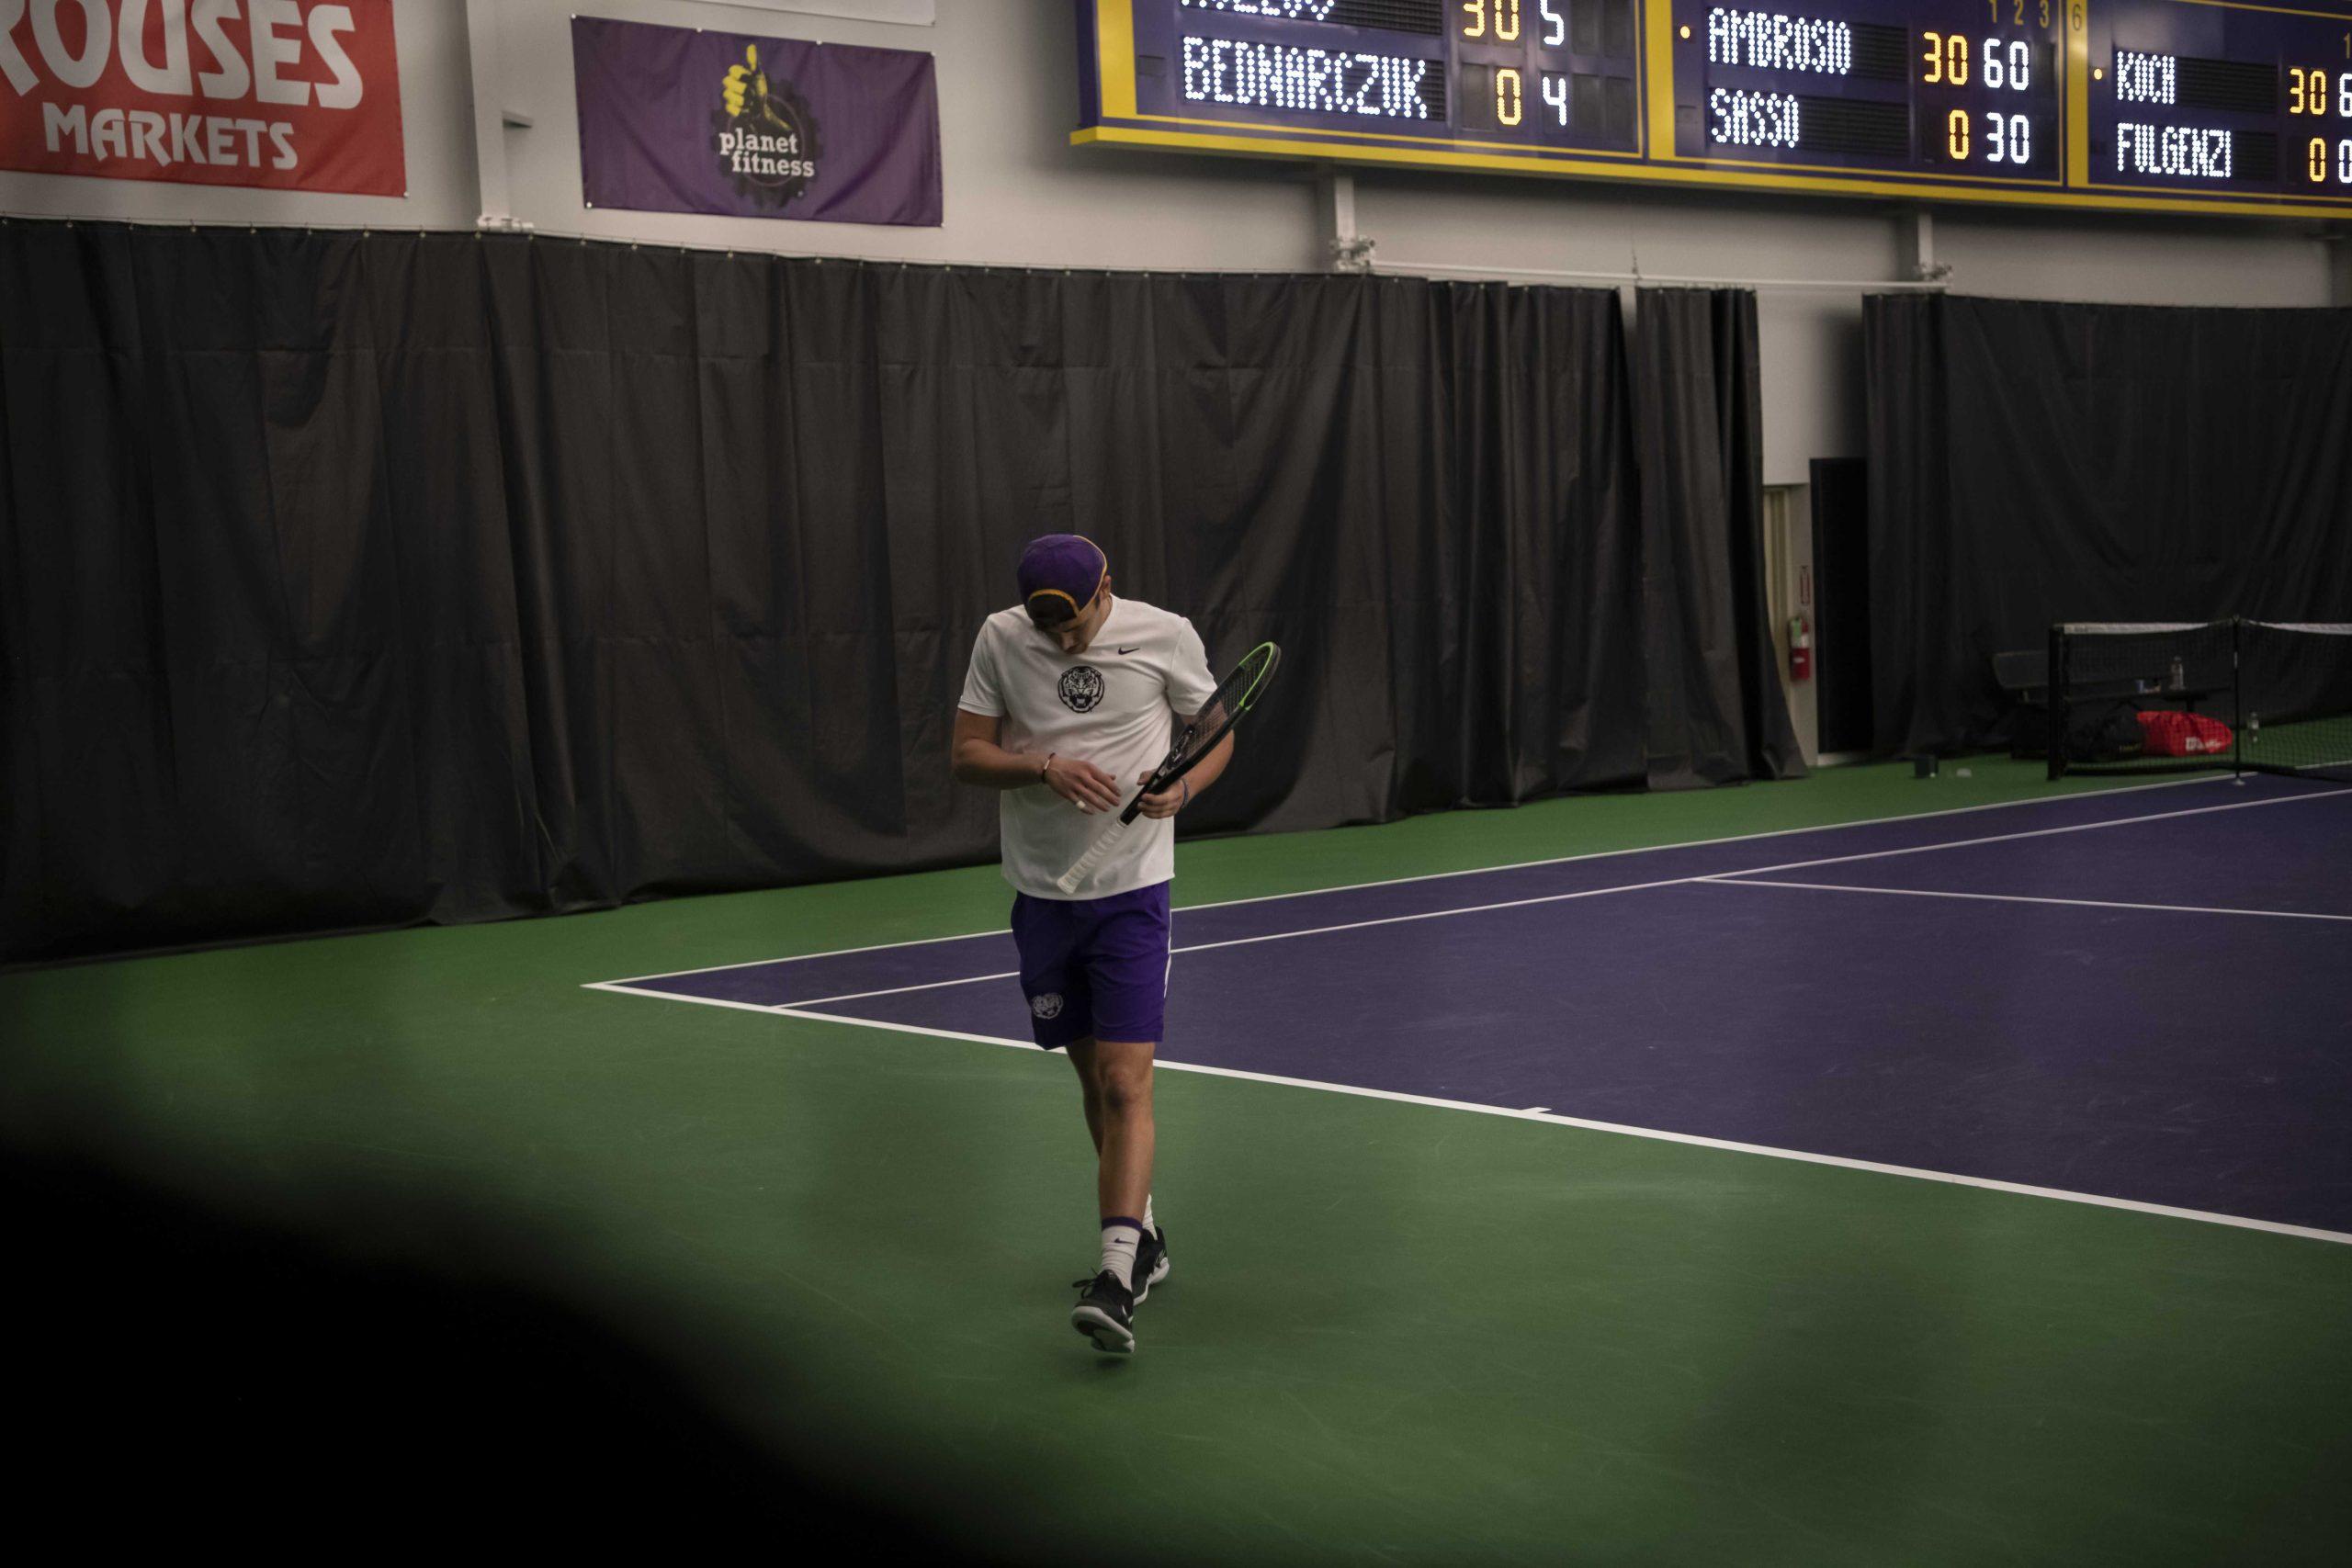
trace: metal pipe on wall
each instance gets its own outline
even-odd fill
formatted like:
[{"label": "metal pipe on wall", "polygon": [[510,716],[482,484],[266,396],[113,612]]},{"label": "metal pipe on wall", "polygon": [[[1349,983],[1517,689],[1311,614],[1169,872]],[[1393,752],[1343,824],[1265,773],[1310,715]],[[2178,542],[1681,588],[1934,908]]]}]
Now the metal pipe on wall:
[{"label": "metal pipe on wall", "polygon": [[1787,291],[1871,293],[1892,291],[1945,291],[1950,286],[1945,279],[1905,281],[1727,277],[1652,274],[1640,271],[1596,271],[1486,266],[1460,264],[1380,260],[1372,268],[1384,275],[1425,276],[1462,275],[1542,282],[1579,281],[1624,285],[1750,288],[1760,292]]}]

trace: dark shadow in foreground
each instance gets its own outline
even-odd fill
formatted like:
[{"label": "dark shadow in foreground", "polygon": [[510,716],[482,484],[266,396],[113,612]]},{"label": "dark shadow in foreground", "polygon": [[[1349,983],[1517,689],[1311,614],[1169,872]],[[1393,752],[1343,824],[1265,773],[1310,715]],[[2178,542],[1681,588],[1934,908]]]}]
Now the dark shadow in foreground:
[{"label": "dark shadow in foreground", "polygon": [[556,1295],[505,1276],[469,1242],[433,1253],[357,1256],[281,1226],[227,1213],[84,1159],[0,1146],[0,1224],[11,1267],[11,1420],[23,1444],[13,1479],[21,1508],[110,1540],[280,1541],[332,1551],[399,1542],[483,1546],[512,1530],[543,1545],[584,1537],[606,1545],[654,1532],[681,1551],[750,1535],[808,1552],[831,1542],[866,1556],[895,1548],[927,1562],[968,1562],[915,1520],[890,1517],[796,1470],[704,1400],[684,1372]]}]

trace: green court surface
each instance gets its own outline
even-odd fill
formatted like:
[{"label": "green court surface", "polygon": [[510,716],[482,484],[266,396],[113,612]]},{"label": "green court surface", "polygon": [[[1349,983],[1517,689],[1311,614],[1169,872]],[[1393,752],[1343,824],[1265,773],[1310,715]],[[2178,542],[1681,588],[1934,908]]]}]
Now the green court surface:
[{"label": "green court surface", "polygon": [[[9,1143],[96,1156],[171,1191],[371,1258],[434,1249],[438,1226],[510,1241],[514,1267],[674,1366],[718,1416],[843,1495],[888,1503],[979,1549],[1021,1561],[1897,1564],[2336,1562],[2352,1530],[2352,1247],[2301,1237],[1441,1108],[1190,1073],[1160,1075],[1159,1199],[1175,1273],[1139,1313],[1140,1353],[1102,1359],[1066,1326],[1069,1280],[1093,1268],[1091,1161],[1067,1064],[1029,1051],[584,990],[590,981],[999,927],[1009,898],[992,866],[496,925],[345,936],[0,976]],[[1582,797],[1327,833],[1192,843],[1180,852],[1179,904],[2043,795],[2039,767],[1986,760],[1926,782],[1903,766],[1833,770],[1802,782],[1679,795]],[[499,1416],[493,1386],[452,1424]]]}]

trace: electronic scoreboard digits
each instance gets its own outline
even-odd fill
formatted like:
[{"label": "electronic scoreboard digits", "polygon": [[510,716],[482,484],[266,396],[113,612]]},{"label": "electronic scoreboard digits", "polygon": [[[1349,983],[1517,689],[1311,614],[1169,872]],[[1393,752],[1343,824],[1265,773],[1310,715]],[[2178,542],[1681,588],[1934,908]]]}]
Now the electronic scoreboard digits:
[{"label": "electronic scoreboard digits", "polygon": [[1470,134],[1554,144],[1633,151],[1637,147],[1638,44],[1635,0],[1446,0],[1458,65],[1461,129]]},{"label": "electronic scoreboard digits", "polygon": [[2064,0],[1833,0],[1786,8],[1750,0],[1672,0],[1676,155],[1720,166],[1764,164],[1832,172],[1874,172],[1979,182],[2056,185],[2061,177]]},{"label": "electronic scoreboard digits", "polygon": [[1357,132],[1374,128],[1404,132],[1441,131],[1450,124],[1449,64],[1442,38],[1445,0],[1143,0],[1134,19],[1135,87],[1138,107],[1147,114]]},{"label": "electronic scoreboard digits", "polygon": [[2264,6],[2184,3],[2180,0],[2110,0],[2092,8],[2089,50],[2092,107],[2086,141],[2085,183],[2116,189],[2253,192],[2286,198],[2352,197],[2352,17]]},{"label": "electronic scoreboard digits", "polygon": [[1075,0],[1081,27],[1081,141],[1468,170],[1518,171],[1692,186],[2035,205],[2352,218],[2352,0]]},{"label": "electronic scoreboard digits", "polygon": [[1638,0],[1136,0],[1132,8],[1137,108],[1144,114],[1448,145],[1462,138],[1491,145],[1635,152],[1639,136]]}]

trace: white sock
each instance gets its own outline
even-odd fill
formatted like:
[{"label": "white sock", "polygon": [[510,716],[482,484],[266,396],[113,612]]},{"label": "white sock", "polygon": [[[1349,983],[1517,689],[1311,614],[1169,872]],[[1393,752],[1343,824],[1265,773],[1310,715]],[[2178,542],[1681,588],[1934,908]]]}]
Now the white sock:
[{"label": "white sock", "polygon": [[1110,1271],[1125,1289],[1133,1290],[1133,1272],[1142,1229],[1135,1219],[1124,1216],[1113,1216],[1103,1220],[1102,1233],[1102,1254],[1098,1271]]},{"label": "white sock", "polygon": [[1148,1193],[1143,1220],[1143,1228],[1146,1234],[1157,1236],[1158,1229],[1156,1219],[1153,1211],[1151,1199]]}]

